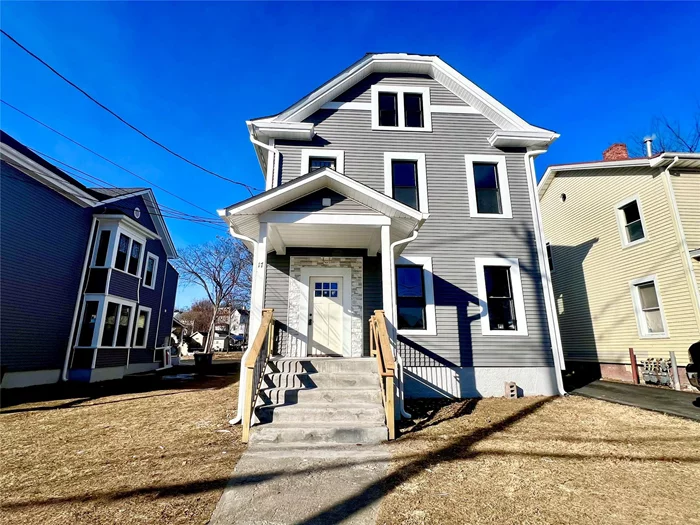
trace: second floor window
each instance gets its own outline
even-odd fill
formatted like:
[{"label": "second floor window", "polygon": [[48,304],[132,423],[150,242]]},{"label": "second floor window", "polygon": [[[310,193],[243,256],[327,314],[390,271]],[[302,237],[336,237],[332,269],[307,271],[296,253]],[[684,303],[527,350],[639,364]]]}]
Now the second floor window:
[{"label": "second floor window", "polygon": [[392,191],[394,199],[415,209],[419,209],[419,201],[417,163],[416,161],[393,160],[392,163]]},{"label": "second floor window", "polygon": [[142,244],[128,236],[122,233],[119,237],[119,242],[118,244],[114,267],[120,270],[125,271],[133,275],[138,275],[139,265],[141,258]]},{"label": "second floor window", "polygon": [[157,272],[158,258],[156,255],[149,253],[146,259],[146,264],[144,270],[143,280],[143,284],[145,287],[153,289],[155,286]]},{"label": "second floor window", "polygon": [[474,171],[474,182],[476,194],[477,210],[479,214],[502,214],[502,209],[501,199],[498,181],[498,172],[496,164],[486,163],[474,163],[473,167]]},{"label": "second floor window", "polygon": [[95,262],[95,266],[102,267],[106,266],[106,261],[110,243],[111,235],[111,230],[102,230],[100,234],[96,255]]},{"label": "second floor window", "polygon": [[630,244],[645,239],[645,233],[638,201],[635,199],[619,208],[620,218],[622,219],[624,227],[624,238],[623,240],[625,244]]}]

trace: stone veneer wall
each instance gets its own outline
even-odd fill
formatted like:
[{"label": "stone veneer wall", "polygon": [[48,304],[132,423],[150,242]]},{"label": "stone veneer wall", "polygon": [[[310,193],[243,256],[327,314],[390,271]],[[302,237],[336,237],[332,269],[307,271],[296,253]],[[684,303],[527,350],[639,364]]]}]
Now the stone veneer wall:
[{"label": "stone veneer wall", "polygon": [[361,257],[332,257],[310,256],[290,256],[288,317],[289,335],[289,341],[285,353],[287,357],[302,357],[304,348],[303,341],[291,334],[300,333],[303,326],[307,321],[308,311],[302,308],[301,302],[302,296],[301,270],[304,267],[351,268],[351,301],[350,310],[352,318],[351,323],[351,346],[352,356],[363,356],[363,261]]}]

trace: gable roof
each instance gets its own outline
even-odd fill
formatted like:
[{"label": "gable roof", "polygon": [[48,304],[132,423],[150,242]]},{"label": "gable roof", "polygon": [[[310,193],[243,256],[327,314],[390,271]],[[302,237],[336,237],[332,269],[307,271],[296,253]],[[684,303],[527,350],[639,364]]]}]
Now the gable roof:
[{"label": "gable roof", "polygon": [[650,168],[650,174],[656,173],[661,169],[665,169],[671,166],[678,168],[691,168],[696,169],[700,168],[700,153],[665,152],[651,157],[646,157],[607,161],[602,160],[588,161],[578,163],[550,165],[538,184],[538,198],[542,198],[558,173],[569,172],[599,170],[605,171],[610,170],[611,175],[616,169],[629,168]]},{"label": "gable roof", "polygon": [[[150,188],[98,188],[87,187],[57,167],[5,132],[0,129],[0,150],[2,154],[2,160],[16,167],[50,188],[85,208],[101,206],[126,198],[138,195],[142,196],[160,238],[163,243],[168,258],[177,258],[177,252],[154,195]],[[122,213],[121,209],[116,212]]]}]

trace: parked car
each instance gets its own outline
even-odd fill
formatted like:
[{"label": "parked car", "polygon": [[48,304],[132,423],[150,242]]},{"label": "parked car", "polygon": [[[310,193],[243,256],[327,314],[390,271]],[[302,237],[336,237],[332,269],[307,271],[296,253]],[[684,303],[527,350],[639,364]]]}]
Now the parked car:
[{"label": "parked car", "polygon": [[700,380],[699,376],[700,360],[700,341],[699,341],[690,346],[688,353],[688,364],[686,367],[686,371],[689,382],[696,388],[700,389]]}]

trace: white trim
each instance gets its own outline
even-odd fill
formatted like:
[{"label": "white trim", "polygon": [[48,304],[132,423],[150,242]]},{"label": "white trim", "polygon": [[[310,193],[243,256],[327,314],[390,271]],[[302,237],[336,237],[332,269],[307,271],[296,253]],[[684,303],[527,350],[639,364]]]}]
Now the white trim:
[{"label": "white trim", "polygon": [[[81,313],[83,314],[78,327],[75,348],[107,348],[114,349],[129,348],[132,341],[132,333],[137,303],[133,301],[111,295],[93,294],[85,294],[83,298]],[[114,343],[116,340],[121,312],[121,306],[130,306],[132,309],[130,316],[125,346],[110,346],[101,344],[103,332],[107,306],[110,302],[118,304],[117,317],[115,322]],[[98,307],[96,317],[95,329],[93,332],[92,344],[89,346],[82,346],[78,345],[84,319],[85,303],[92,302],[98,302]],[[95,358],[93,355],[93,362]]]},{"label": "white trim", "polygon": [[[437,335],[433,275],[432,257],[408,256],[402,256],[395,260],[393,271],[396,272],[396,266],[404,265],[421,266],[423,270],[423,277],[425,298],[426,318],[426,329],[422,330],[414,329],[398,329],[397,333],[401,335],[420,335],[433,336]],[[398,306],[398,297],[394,297],[394,303]]]},{"label": "white trim", "polygon": [[[388,197],[382,193],[376,191],[344,175],[329,169],[325,169],[315,174],[309,175],[286,184],[273,191],[269,191],[247,200],[237,206],[232,206],[218,211],[219,215],[223,217],[230,215],[244,214],[247,209],[264,203],[269,200],[279,197],[324,178],[330,179],[350,189],[358,192],[416,220],[426,220],[426,216],[418,211]],[[293,200],[301,196],[289,200]]]},{"label": "white trim", "polygon": [[[351,310],[352,298],[352,289],[351,285],[352,273],[352,269],[348,267],[340,267],[336,268],[312,266],[302,266],[300,283],[301,299],[299,306],[299,310],[304,313],[304,317],[300,327],[301,341],[302,351],[305,356],[309,356],[308,337],[309,288],[309,282],[312,277],[340,277],[343,281],[343,356],[348,357],[361,357],[361,355],[352,355],[352,320],[353,318]],[[361,332],[360,337],[364,337]]]},{"label": "white trim", "polygon": [[309,161],[311,157],[322,158],[331,158],[336,160],[336,164],[335,171],[341,174],[344,173],[344,150],[332,150],[324,148],[306,148],[301,150],[301,155],[300,176],[309,173]]},{"label": "white trim", "polygon": [[[139,305],[136,311],[136,315],[134,319],[134,327],[132,337],[133,335],[131,348],[146,348],[148,345],[148,340],[150,328],[152,317],[152,308],[143,305]],[[139,316],[142,311],[148,311],[148,316],[146,321],[144,338],[143,345],[136,345],[137,328],[136,324],[138,321]],[[128,367],[128,360],[127,365]]]},{"label": "white trim", "polygon": [[321,106],[321,109],[332,110],[350,110],[371,111],[372,107],[372,104],[367,102],[327,102]]},{"label": "white trim", "polygon": [[442,105],[432,105],[431,107],[432,113],[439,113],[462,114],[480,114],[482,113],[475,108],[470,106],[443,105]]},{"label": "white trim", "polygon": [[391,225],[391,218],[381,215],[347,214],[333,214],[327,213],[321,214],[314,212],[282,212],[270,211],[260,215],[259,219],[261,223],[280,224],[305,224],[328,225],[345,225],[372,226]]},{"label": "white trim", "polygon": [[393,184],[392,161],[396,160],[401,161],[417,161],[417,176],[419,207],[419,211],[426,214],[429,213],[427,180],[426,157],[424,153],[396,152],[384,152],[384,193],[388,196],[393,198]]},{"label": "white trim", "polygon": [[[633,307],[637,323],[639,337],[643,339],[648,339],[669,338],[670,335],[662,302],[657,276],[655,275],[650,275],[632,280],[629,283],[633,303]],[[648,333],[645,317],[643,313],[639,289],[638,286],[647,283],[653,283],[659,307],[659,311],[661,316],[664,332]]]},{"label": "white trim", "polygon": [[[431,108],[430,97],[430,88],[423,86],[403,86],[395,85],[375,84],[371,86],[371,114],[372,130],[407,131],[432,132]],[[379,126],[378,94],[381,93],[392,93],[397,95],[397,126]],[[422,96],[423,127],[406,127],[405,122],[404,94],[418,94]]]},{"label": "white trim", "polygon": [[95,205],[98,201],[97,199],[83,190],[59,176],[52,171],[24,155],[5,143],[0,143],[0,153],[4,161],[23,172],[28,176],[47,186],[72,201],[84,207],[90,207]]},{"label": "white trim", "polygon": [[552,247],[551,246],[551,242],[545,240],[545,253],[547,261],[547,265],[550,273],[551,274],[555,272],[555,267],[554,263]]},{"label": "white trim", "polygon": [[[623,248],[627,248],[633,246],[644,243],[649,240],[648,232],[645,221],[641,201],[639,195],[635,195],[618,202],[615,206],[615,213],[622,246]],[[624,212],[622,208],[630,204],[636,201],[641,221],[644,236],[641,238],[632,242],[628,241]]]},{"label": "white trim", "polygon": [[[158,269],[159,261],[159,257],[152,252],[148,252],[146,256],[144,266],[142,272],[143,279],[142,280],[142,285],[147,288],[151,289],[155,289],[157,280]],[[146,279],[148,262],[149,258],[154,260],[154,264],[152,281],[151,285],[146,284]]]},{"label": "white trim", "polygon": [[[473,155],[467,154],[464,156],[467,179],[469,207],[470,217],[508,219],[512,218],[512,212],[506,158],[504,155]],[[477,202],[473,164],[476,162],[491,163],[497,166],[499,190],[502,210],[502,214],[483,213],[479,213],[477,207]]]},{"label": "white trim", "polygon": [[[481,323],[482,335],[515,336],[528,336],[527,324],[522,285],[520,275],[519,262],[517,258],[475,258],[475,262],[477,281],[477,286],[479,301],[481,308]],[[515,309],[517,328],[516,330],[492,330],[490,327],[484,269],[485,266],[506,266],[510,268],[510,274],[513,298]]]},{"label": "white trim", "polygon": [[59,382],[61,374],[61,369],[46,369],[42,370],[23,371],[13,372],[8,372],[3,375],[0,388],[4,389],[17,388],[57,383]]}]

